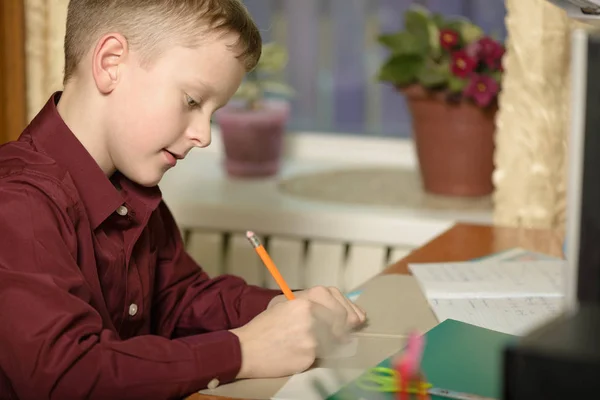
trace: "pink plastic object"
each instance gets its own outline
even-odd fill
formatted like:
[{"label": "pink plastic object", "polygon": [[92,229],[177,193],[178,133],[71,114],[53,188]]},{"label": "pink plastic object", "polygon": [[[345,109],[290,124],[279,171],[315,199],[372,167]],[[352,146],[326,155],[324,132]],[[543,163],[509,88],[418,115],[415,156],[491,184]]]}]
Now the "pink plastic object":
[{"label": "pink plastic object", "polygon": [[417,333],[411,333],[409,336],[405,352],[400,362],[401,373],[410,378],[417,376],[420,372],[420,367],[424,345],[424,336]]},{"label": "pink plastic object", "polygon": [[407,389],[411,382],[418,381],[420,382],[421,378],[420,376],[421,370],[420,366],[425,343],[425,339],[423,335],[414,332],[409,335],[406,347],[403,353],[396,362],[394,366],[400,376],[400,389],[397,395],[397,400],[403,400],[408,399]]}]

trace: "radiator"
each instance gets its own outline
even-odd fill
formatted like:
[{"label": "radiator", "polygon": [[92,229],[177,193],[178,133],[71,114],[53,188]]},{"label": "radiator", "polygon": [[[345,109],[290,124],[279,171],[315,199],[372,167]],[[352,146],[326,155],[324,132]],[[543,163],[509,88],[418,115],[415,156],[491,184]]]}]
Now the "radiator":
[{"label": "radiator", "polygon": [[[393,247],[382,245],[354,243],[324,239],[287,236],[278,236],[257,232],[267,251],[290,286],[295,289],[301,289],[318,285],[335,286],[344,291],[351,290],[382,271],[385,267],[407,255],[412,250],[407,247]],[[244,278],[248,283],[270,288],[278,287],[247,240],[244,232],[209,231],[198,229],[182,231],[187,250],[194,259],[211,277],[223,274],[233,274]]]}]

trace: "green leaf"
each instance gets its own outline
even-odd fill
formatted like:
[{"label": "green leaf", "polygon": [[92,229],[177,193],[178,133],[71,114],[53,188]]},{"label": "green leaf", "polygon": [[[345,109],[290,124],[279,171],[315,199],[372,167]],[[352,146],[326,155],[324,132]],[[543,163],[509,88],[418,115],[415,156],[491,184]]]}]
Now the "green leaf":
[{"label": "green leaf", "polygon": [[474,24],[470,23],[466,23],[462,25],[460,32],[462,38],[465,43],[472,43],[483,37],[484,33],[482,29],[478,26]]},{"label": "green leaf", "polygon": [[271,80],[267,80],[262,82],[262,89],[266,92],[287,97],[292,97],[295,93],[294,89],[290,86],[282,82]]},{"label": "green leaf", "polygon": [[491,77],[498,83],[501,84],[502,80],[503,71],[494,71],[490,73]]},{"label": "green leaf", "polygon": [[262,91],[260,86],[257,81],[244,81],[239,87],[235,93],[233,97],[237,99],[243,99],[247,101],[253,100],[258,98],[262,96]]},{"label": "green leaf", "polygon": [[433,14],[431,18],[432,22],[435,24],[438,29],[444,28],[446,23],[445,19],[443,15],[439,13],[433,13]]},{"label": "green leaf", "polygon": [[406,31],[418,38],[419,42],[429,46],[430,42],[430,24],[433,24],[433,21],[430,21],[430,15],[427,9],[421,6],[413,5],[406,11],[405,16],[404,23]]},{"label": "green leaf", "polygon": [[455,31],[459,33],[462,32],[462,29],[464,25],[470,22],[467,18],[463,17],[454,17],[446,20],[441,28],[442,29],[450,29]]},{"label": "green leaf", "polygon": [[420,70],[417,76],[420,83],[424,86],[429,88],[444,85],[448,80],[450,76],[449,68],[447,64],[442,64],[430,63]]},{"label": "green leaf", "polygon": [[387,81],[402,86],[415,82],[424,64],[424,58],[418,55],[412,54],[398,54],[389,58],[389,59],[381,68],[378,78],[382,81]]},{"label": "green leaf", "polygon": [[440,40],[440,31],[438,27],[433,23],[429,23],[428,28],[429,26],[429,45],[431,52],[431,57],[436,60],[440,58],[442,54],[442,50]]},{"label": "green leaf", "polygon": [[408,32],[399,32],[392,34],[385,34],[378,37],[378,41],[396,54],[425,54],[427,50],[426,45],[419,40],[418,37]]},{"label": "green leaf", "polygon": [[468,79],[461,78],[450,74],[448,82],[448,89],[449,91],[454,93],[458,92],[462,92],[469,82]]},{"label": "green leaf", "polygon": [[269,43],[265,43],[262,48],[261,56],[255,69],[256,73],[263,73],[270,74],[279,72],[283,70],[287,64],[288,60],[288,54],[286,48],[274,42]]}]

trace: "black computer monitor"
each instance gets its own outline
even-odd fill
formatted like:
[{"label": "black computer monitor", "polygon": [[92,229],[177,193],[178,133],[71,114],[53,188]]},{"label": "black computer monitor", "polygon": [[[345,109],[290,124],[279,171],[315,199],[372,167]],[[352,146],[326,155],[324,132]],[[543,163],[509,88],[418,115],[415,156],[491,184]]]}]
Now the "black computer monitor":
[{"label": "black computer monitor", "polygon": [[600,303],[600,36],[583,30],[573,32],[571,54],[571,123],[569,137],[567,189],[568,193],[567,205],[566,254],[568,269],[565,274],[566,290],[566,306],[571,309],[576,307],[581,303]]}]

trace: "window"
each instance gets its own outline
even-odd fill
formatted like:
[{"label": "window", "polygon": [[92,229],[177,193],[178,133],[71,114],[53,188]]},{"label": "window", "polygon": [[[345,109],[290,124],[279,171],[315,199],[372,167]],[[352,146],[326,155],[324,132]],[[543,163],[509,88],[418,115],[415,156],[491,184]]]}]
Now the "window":
[{"label": "window", "polygon": [[494,34],[501,38],[507,36],[504,23],[505,13],[504,0],[422,0],[417,2],[408,0],[243,0],[258,24],[265,41],[276,41],[287,46],[290,58],[286,73],[286,80],[296,89],[296,95],[292,102],[292,117],[289,128],[296,131],[336,132],[382,136],[408,137],[410,133],[410,118],[403,98],[390,85],[378,82],[376,76],[378,69],[386,55],[385,50],[377,43],[376,38],[379,33],[397,30],[402,27],[403,13],[412,3],[420,3],[435,12],[440,12],[446,15],[464,15],[480,25],[487,34]]}]

